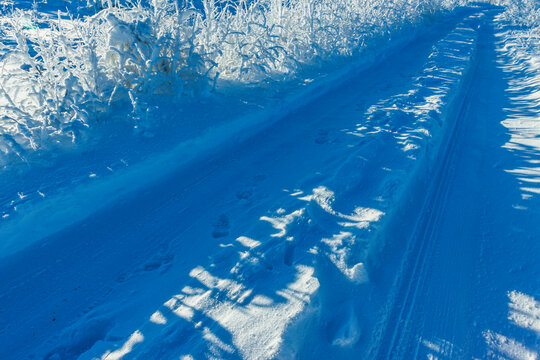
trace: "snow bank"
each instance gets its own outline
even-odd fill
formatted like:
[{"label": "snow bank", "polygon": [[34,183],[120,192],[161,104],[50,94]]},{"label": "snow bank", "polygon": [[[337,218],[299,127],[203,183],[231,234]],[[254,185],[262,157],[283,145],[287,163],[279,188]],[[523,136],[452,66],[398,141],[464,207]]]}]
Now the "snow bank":
[{"label": "snow bank", "polygon": [[12,42],[3,49],[0,61],[0,163],[8,163],[15,155],[24,161],[27,150],[52,149],[67,146],[83,139],[93,122],[104,119],[114,103],[126,103],[131,105],[131,121],[135,122],[143,116],[150,96],[168,94],[173,100],[183,96],[200,96],[215,88],[217,84],[231,83],[242,86],[249,84],[265,85],[297,76],[308,67],[323,64],[339,57],[356,55],[365,48],[396,36],[405,29],[456,5],[456,2],[446,0],[428,1],[323,0],[319,1],[298,0],[286,1],[278,0],[236,1],[203,0],[200,7],[188,2],[181,7],[173,0],[152,1],[152,6],[121,6],[115,2],[95,1],[96,9],[106,7],[92,17],[72,18],[60,13],[55,17],[35,11],[16,10],[0,18],[1,32]]}]

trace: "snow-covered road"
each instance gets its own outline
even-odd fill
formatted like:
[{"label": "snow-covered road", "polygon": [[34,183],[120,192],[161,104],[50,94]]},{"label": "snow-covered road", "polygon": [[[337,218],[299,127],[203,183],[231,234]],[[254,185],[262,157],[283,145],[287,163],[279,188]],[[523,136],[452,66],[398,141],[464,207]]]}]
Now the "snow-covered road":
[{"label": "snow-covered road", "polygon": [[[539,312],[538,293],[540,286],[540,269],[536,260],[540,251],[539,202],[532,194],[538,193],[538,189],[521,190],[513,173],[521,177],[525,175],[523,164],[535,164],[539,154],[538,147],[516,148],[511,153],[505,144],[513,144],[503,124],[511,109],[513,118],[524,119],[531,110],[538,109],[539,102],[517,103],[509,81],[517,81],[520,74],[508,69],[500,44],[495,37],[498,25],[492,20],[496,13],[490,12],[480,32],[477,63],[457,125],[446,154],[441,158],[440,169],[430,186],[427,198],[410,239],[409,250],[392,304],[392,309],[384,340],[379,345],[376,358],[398,359],[429,358],[445,359],[462,358],[493,358],[528,359],[537,358],[539,346],[537,325]],[[519,313],[522,321],[517,321],[510,311]],[[535,173],[524,176],[531,181],[539,173]],[[528,138],[540,135],[537,127],[536,134],[529,134]],[[521,178],[523,184],[527,179]]]},{"label": "snow-covered road", "polygon": [[431,27],[412,41],[327,94],[285,116],[254,135],[220,145],[219,151],[178,167],[171,163],[163,176],[84,219],[3,259],[0,265],[0,359],[96,359],[302,358],[434,359],[479,358],[538,359],[540,344],[540,227],[539,173],[540,149],[539,90],[540,68],[509,54],[505,25],[497,16],[501,10],[487,5],[470,7]]}]

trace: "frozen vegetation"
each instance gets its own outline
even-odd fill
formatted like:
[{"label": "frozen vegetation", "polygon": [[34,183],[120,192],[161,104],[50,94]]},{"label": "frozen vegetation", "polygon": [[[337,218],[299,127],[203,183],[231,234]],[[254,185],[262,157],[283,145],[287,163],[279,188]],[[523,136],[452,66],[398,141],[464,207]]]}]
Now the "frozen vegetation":
[{"label": "frozen vegetation", "polygon": [[517,43],[512,45],[514,47],[518,46],[520,51],[527,52],[532,61],[538,63],[538,59],[540,52],[540,2],[532,0],[508,0],[500,2],[506,9],[500,18],[513,27],[509,31],[509,35],[513,37]]},{"label": "frozen vegetation", "polygon": [[199,3],[156,0],[147,5],[135,4],[128,5],[110,1],[90,3],[78,13],[42,13],[36,5],[34,10],[19,10],[16,5],[5,5],[0,19],[3,49],[0,64],[0,163],[5,164],[17,157],[24,161],[27,151],[60,150],[86,136],[95,121],[106,121],[108,112],[115,103],[126,102],[131,105],[130,120],[134,122],[145,116],[150,97],[164,94],[177,103],[184,97],[205,96],[223,83],[239,86],[266,86],[302,75],[306,68],[320,66],[337,58],[358,56],[368,47],[379,46],[415,25],[441,16],[460,2],[444,0],[397,0],[393,1],[369,0],[272,0],[238,1],[204,0]]}]

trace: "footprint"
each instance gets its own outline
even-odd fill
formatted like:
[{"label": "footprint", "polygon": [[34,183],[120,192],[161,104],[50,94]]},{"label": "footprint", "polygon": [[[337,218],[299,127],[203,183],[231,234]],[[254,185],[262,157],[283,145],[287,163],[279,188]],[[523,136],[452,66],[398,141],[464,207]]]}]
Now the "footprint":
[{"label": "footprint", "polygon": [[172,254],[162,253],[158,253],[152,257],[143,265],[143,269],[142,270],[146,272],[154,271],[154,270],[162,268],[162,271],[165,271],[167,269],[174,259],[174,255]]},{"label": "footprint", "polygon": [[248,200],[253,194],[253,190],[251,189],[245,189],[237,192],[236,195],[237,199],[242,200]]},{"label": "footprint", "polygon": [[291,243],[288,242],[285,247],[284,262],[285,265],[290,266],[293,264],[294,259],[295,245]]},{"label": "footprint", "polygon": [[104,317],[94,318],[90,317],[84,322],[76,323],[64,330],[61,334],[57,336],[57,341],[54,348],[45,355],[44,359],[48,360],[67,359],[73,359],[78,358],[98,342],[104,340],[109,332],[113,325],[112,321]]},{"label": "footprint", "polygon": [[213,238],[219,238],[227,236],[229,233],[230,226],[230,222],[227,216],[223,214],[222,214],[214,224],[214,229],[212,233]]},{"label": "footprint", "polygon": [[324,129],[319,129],[318,134],[318,135],[315,140],[315,143],[320,144],[326,144],[328,141],[328,137],[329,131]]}]

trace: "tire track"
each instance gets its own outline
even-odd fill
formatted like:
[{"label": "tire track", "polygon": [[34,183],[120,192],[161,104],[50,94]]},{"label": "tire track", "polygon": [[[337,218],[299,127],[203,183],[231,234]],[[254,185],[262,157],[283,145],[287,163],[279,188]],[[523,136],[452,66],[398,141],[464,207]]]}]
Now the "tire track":
[{"label": "tire track", "polygon": [[[456,175],[456,165],[458,158],[456,149],[460,147],[464,139],[461,135],[467,130],[464,121],[470,109],[470,103],[463,100],[468,98],[472,90],[470,84],[476,72],[476,60],[473,64],[470,73],[470,79],[464,87],[463,94],[458,104],[460,108],[455,117],[455,124],[449,135],[446,146],[442,149],[441,160],[437,165],[434,181],[430,182],[426,197],[418,216],[418,220],[410,237],[409,244],[397,275],[387,307],[386,320],[382,325],[384,329],[382,337],[375,347],[374,358],[381,359],[387,359],[418,358],[420,346],[419,340],[414,348],[410,348],[409,338],[412,319],[419,295],[419,290],[423,287],[430,264],[428,260],[435,250],[436,226],[445,214],[445,206],[450,195],[450,189]],[[446,306],[446,312],[442,312],[444,318],[448,319],[450,315]],[[448,323],[441,318],[442,323]],[[417,328],[420,324],[414,324]]]},{"label": "tire track", "polygon": [[[395,307],[399,309],[399,314],[392,322],[396,325],[392,334],[387,355],[380,358],[393,359],[404,358],[399,354],[406,354],[404,347],[412,315],[418,296],[418,291],[424,282],[428,264],[427,259],[432,252],[436,233],[435,227],[444,214],[445,204],[450,193],[449,187],[455,175],[455,149],[458,145],[458,134],[463,132],[461,120],[454,130],[439,173],[436,180],[429,189],[430,196],[421,213],[428,215],[420,219],[411,238],[413,245],[407,255],[413,257],[411,265],[406,261],[404,272],[408,275],[403,278],[399,287],[406,286],[398,294],[397,299],[405,299],[401,305],[397,303]],[[459,115],[460,119],[464,117],[468,110],[466,103]]]}]

